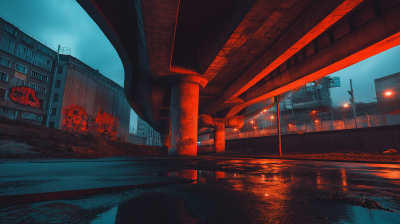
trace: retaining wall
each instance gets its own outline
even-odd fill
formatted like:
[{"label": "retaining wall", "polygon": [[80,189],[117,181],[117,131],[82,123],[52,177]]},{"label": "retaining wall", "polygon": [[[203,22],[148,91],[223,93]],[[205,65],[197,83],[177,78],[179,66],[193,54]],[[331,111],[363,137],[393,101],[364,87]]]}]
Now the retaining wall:
[{"label": "retaining wall", "polygon": [[[282,152],[308,152],[312,153],[321,152],[358,151],[367,152],[378,151],[382,151],[390,149],[394,149],[400,152],[400,125],[393,125],[391,126],[377,127],[341,130],[317,132],[300,134],[288,134],[282,135]],[[266,136],[262,137],[258,137],[241,139],[226,140],[226,149],[227,151],[255,149],[255,148],[262,149],[266,152],[278,152],[278,136]]]}]

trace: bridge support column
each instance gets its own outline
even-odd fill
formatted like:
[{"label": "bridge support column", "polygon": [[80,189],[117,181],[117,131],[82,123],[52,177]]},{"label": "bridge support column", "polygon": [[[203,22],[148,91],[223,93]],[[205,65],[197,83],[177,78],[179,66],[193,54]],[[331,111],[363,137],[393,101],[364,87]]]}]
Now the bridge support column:
[{"label": "bridge support column", "polygon": [[214,127],[214,153],[223,153],[225,150],[225,122],[216,122],[215,126]]},{"label": "bridge support column", "polygon": [[168,155],[173,156],[197,156],[197,138],[198,116],[199,89],[199,85],[191,82],[183,81],[182,82],[174,83],[171,89],[171,104],[170,108],[171,126],[171,146],[168,151]]},{"label": "bridge support column", "polygon": [[169,152],[171,145],[171,119],[169,119],[166,127],[165,128],[164,132],[163,133],[163,137],[162,142],[163,140],[163,148],[165,148]]}]

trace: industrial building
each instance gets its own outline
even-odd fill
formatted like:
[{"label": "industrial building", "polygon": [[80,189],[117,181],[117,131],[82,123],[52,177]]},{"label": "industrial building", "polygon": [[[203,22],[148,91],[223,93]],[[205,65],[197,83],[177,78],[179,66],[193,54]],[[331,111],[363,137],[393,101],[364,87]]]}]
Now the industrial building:
[{"label": "industrial building", "polygon": [[34,38],[5,19],[0,18],[0,38],[1,42],[0,49],[0,115],[13,119],[23,120],[53,128],[59,128],[75,132],[92,133],[106,137],[127,139],[131,109],[125,97],[123,88],[94,69],[75,58],[69,55],[61,55],[50,47]]},{"label": "industrial building", "polygon": [[133,144],[149,145],[158,146],[162,146],[161,139],[161,135],[154,130],[150,125],[139,117],[138,116],[137,123],[137,130],[135,134],[130,134],[129,137],[129,142]]},{"label": "industrial building", "polygon": [[377,102],[381,104],[390,104],[394,101],[395,102],[400,100],[400,72],[398,73],[397,73],[382,77],[374,80]]}]

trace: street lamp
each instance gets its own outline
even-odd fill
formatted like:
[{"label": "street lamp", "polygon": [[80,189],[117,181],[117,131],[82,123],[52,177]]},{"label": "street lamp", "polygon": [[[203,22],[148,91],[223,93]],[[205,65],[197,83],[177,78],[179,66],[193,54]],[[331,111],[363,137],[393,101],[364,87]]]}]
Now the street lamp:
[{"label": "street lamp", "polygon": [[392,105],[393,110],[394,112],[394,107],[392,98],[393,92],[389,91],[386,91],[385,94],[386,96],[390,97]]},{"label": "street lamp", "polygon": [[271,118],[271,130],[273,127],[272,119],[274,119],[274,116],[269,117]]},{"label": "street lamp", "polygon": [[349,106],[350,105],[346,103],[343,105],[344,108],[348,108]]}]

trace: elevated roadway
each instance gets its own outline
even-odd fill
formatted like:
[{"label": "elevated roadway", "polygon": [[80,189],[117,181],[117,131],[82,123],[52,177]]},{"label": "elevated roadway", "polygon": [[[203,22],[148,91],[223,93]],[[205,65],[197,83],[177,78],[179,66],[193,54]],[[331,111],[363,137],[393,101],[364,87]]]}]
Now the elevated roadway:
[{"label": "elevated roadway", "polygon": [[[342,69],[400,44],[400,0],[217,0],[204,0],[200,1],[184,0],[134,0],[130,1],[118,0],[76,0],[98,25],[113,45],[121,58],[125,71],[125,94],[131,106],[137,114],[164,135],[165,143],[169,150],[170,155],[187,156],[197,156],[197,133],[199,127],[215,127],[217,142],[224,142],[224,127],[240,127],[246,114],[246,108],[254,104],[267,101],[276,96]],[[214,146],[217,152],[224,152],[224,144]]]}]

